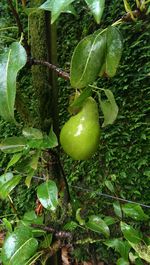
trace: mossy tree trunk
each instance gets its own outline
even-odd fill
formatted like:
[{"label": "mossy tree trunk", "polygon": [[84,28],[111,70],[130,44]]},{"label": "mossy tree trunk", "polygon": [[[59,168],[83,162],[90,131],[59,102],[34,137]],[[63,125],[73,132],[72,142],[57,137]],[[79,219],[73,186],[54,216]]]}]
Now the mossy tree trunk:
[{"label": "mossy tree trunk", "polygon": [[[52,125],[53,129],[57,136],[59,131],[58,114],[58,98],[57,79],[54,72],[50,71],[46,66],[36,65],[32,67],[32,80],[34,95],[35,99],[37,106],[37,119],[35,122],[34,126],[39,128],[48,134]],[[31,49],[31,54],[33,59],[45,61],[55,64],[57,59],[56,52],[56,25],[50,25],[50,13],[40,10],[35,12],[30,15],[29,21]],[[58,162],[53,160],[57,160],[51,153],[47,152],[45,157],[48,165],[52,165],[48,167],[49,178],[56,178],[59,186],[59,179],[61,174],[60,170],[58,166]],[[60,253],[58,253],[49,260],[47,264],[59,265],[61,264],[60,257]],[[39,0],[31,0],[31,7],[38,6],[44,1]]]},{"label": "mossy tree trunk", "polygon": [[[39,121],[38,127],[39,127],[44,131],[48,132],[52,124],[56,134],[58,135],[58,122],[57,99],[58,94],[56,82],[56,77],[54,73],[44,66],[40,65],[36,65],[32,67],[32,81],[35,93],[35,96],[37,100],[37,110]],[[31,14],[29,19],[31,48],[32,58],[36,59],[49,62],[56,65],[56,25],[50,25],[50,13],[39,10],[39,11],[35,12]],[[31,3],[32,8],[34,5],[38,6],[43,2],[40,0],[32,0]]]}]

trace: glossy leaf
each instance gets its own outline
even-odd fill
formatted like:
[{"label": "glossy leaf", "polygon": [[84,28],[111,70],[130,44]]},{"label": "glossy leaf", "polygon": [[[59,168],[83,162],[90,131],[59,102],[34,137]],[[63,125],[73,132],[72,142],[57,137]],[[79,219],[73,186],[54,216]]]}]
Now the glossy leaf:
[{"label": "glossy leaf", "polygon": [[112,26],[111,26],[107,28],[107,48],[106,57],[106,61],[105,68],[106,66],[105,72],[109,77],[113,77],[116,73],[121,57],[123,48],[123,44],[122,37],[119,31],[116,27]]},{"label": "glossy leaf", "polygon": [[119,258],[117,261],[116,265],[130,265],[130,263],[126,260],[123,258]]},{"label": "glossy leaf", "polygon": [[138,205],[127,203],[128,204],[124,204],[122,207],[122,211],[123,209],[124,214],[138,221],[147,220],[149,219],[149,216],[145,214],[143,210],[140,205]]},{"label": "glossy leaf", "polygon": [[86,2],[94,17],[98,25],[100,23],[101,19],[104,9],[105,4],[105,0],[85,0],[85,2]]},{"label": "glossy leaf", "polygon": [[71,64],[71,68],[70,72],[71,76],[71,83],[72,87],[79,88],[83,88],[94,81],[98,75],[103,64],[104,59],[105,55],[106,43],[106,36],[105,31],[98,31],[91,35],[87,36],[87,37],[80,41],[75,50],[72,57]]},{"label": "glossy leaf", "polygon": [[102,218],[96,215],[92,215],[91,217],[90,215],[88,222],[86,223],[86,227],[91,230],[98,233],[102,233],[105,237],[109,237],[110,233],[108,225],[106,224],[104,220],[100,219]]},{"label": "glossy leaf", "polygon": [[123,222],[121,222],[121,230],[124,236],[128,241],[136,244],[140,242],[142,238],[139,232],[139,231],[136,230],[131,226]]},{"label": "glossy leaf", "polygon": [[9,50],[5,53],[1,55],[0,56],[0,115],[6,120],[11,122],[13,121],[14,123],[14,108],[16,92],[16,79],[18,72],[26,63],[27,59],[26,52],[22,45],[18,42],[14,42],[11,46]]},{"label": "glossy leaf", "polygon": [[4,152],[5,153],[14,153],[22,151],[25,149],[27,142],[25,138],[23,137],[18,137],[15,136],[7,138],[1,143],[0,144],[0,150]]},{"label": "glossy leaf", "polygon": [[22,131],[23,136],[29,139],[43,139],[43,136],[42,132],[38,129],[30,127],[25,127]]},{"label": "glossy leaf", "polygon": [[49,180],[49,181],[46,182],[41,184],[42,185],[38,186],[37,193],[38,198],[41,203],[43,206],[45,208],[52,211],[55,211],[57,207],[58,203],[58,190],[56,185],[54,181]]},{"label": "glossy leaf", "polygon": [[71,5],[69,5],[65,8],[63,9],[62,13],[69,13],[75,15],[73,16],[77,16],[77,13],[73,5],[69,4]]},{"label": "glossy leaf", "polygon": [[5,174],[0,176],[0,197],[3,199],[5,199],[8,195],[16,186],[20,181],[21,180],[21,176],[17,176],[17,175],[15,176],[11,173],[7,173]]},{"label": "glossy leaf", "polygon": [[42,4],[39,8],[42,9],[49,11],[51,11],[51,23],[54,23],[61,13],[62,12],[64,12],[69,5],[73,2],[75,1],[73,0],[48,0]]},{"label": "glossy leaf", "polygon": [[110,248],[110,247],[114,249],[115,249],[116,253],[117,251],[123,259],[128,260],[129,252],[131,248],[131,247],[127,241],[122,241],[124,240],[116,238],[114,239],[107,240],[103,243],[106,245]]},{"label": "glossy leaf", "polygon": [[150,245],[143,244],[141,243],[135,244],[131,242],[129,242],[132,247],[137,253],[142,260],[143,258],[146,262],[150,263]]},{"label": "glossy leaf", "polygon": [[8,235],[5,240],[4,243],[2,250],[2,261],[4,265],[25,265],[26,263],[29,259],[31,257],[35,254],[38,246],[38,244],[37,240],[32,237],[32,234],[30,229],[26,227],[21,227],[17,229],[13,233],[9,234]]},{"label": "glossy leaf", "polygon": [[122,211],[120,203],[117,201],[113,203],[114,213],[115,211],[116,216],[119,216],[117,217],[122,218]]},{"label": "glossy leaf", "polygon": [[100,106],[104,116],[104,121],[102,125],[102,127],[104,127],[108,125],[113,124],[117,117],[118,113],[118,107],[115,100],[113,93],[108,89],[105,89],[104,92],[107,98],[107,100],[101,100],[101,98],[99,98],[100,100]]}]

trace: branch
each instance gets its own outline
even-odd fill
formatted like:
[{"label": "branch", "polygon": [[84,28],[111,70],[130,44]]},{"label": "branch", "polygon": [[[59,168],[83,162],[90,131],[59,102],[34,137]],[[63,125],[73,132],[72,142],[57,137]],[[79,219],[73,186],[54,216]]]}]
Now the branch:
[{"label": "branch", "polygon": [[12,0],[6,0],[8,1],[8,5],[9,5],[15,19],[18,27],[18,31],[20,35],[23,34],[23,41],[24,47],[26,51],[28,58],[30,55],[30,47],[24,33],[23,27],[18,13],[14,7]]},{"label": "branch", "polygon": [[46,61],[39,60],[33,59],[31,59],[31,65],[40,65],[47,66],[47,67],[55,72],[56,72],[56,74],[60,77],[61,77],[66,80],[70,80],[70,75],[66,72],[65,72],[61,69],[54,65]]},{"label": "branch", "polygon": [[35,224],[31,224],[32,227],[41,229],[41,230],[51,233],[53,233],[56,238],[61,239],[70,239],[71,241],[72,237],[72,233],[65,231],[58,231],[51,227],[42,225]]}]

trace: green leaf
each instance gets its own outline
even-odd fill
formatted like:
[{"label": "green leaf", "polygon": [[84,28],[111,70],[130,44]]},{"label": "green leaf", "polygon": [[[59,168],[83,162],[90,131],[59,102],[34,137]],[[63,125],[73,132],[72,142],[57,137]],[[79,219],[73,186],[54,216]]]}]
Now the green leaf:
[{"label": "green leaf", "polygon": [[53,128],[51,128],[50,131],[49,135],[46,135],[42,138],[44,139],[32,139],[28,140],[28,144],[30,148],[42,149],[53,148],[57,146],[58,146],[58,142],[57,137],[53,130]]},{"label": "green leaf", "polygon": [[109,77],[113,77],[116,73],[121,57],[123,48],[123,44],[122,37],[119,30],[115,27],[113,26],[111,26],[107,28],[107,46],[106,59],[105,68],[106,66],[105,72]]},{"label": "green leaf", "polygon": [[102,125],[102,127],[104,127],[110,124],[113,124],[117,117],[118,113],[118,107],[115,100],[113,93],[108,89],[104,89],[104,92],[107,98],[107,100],[101,100],[101,98],[99,98],[100,102],[100,106],[104,116],[104,121]]},{"label": "green leaf", "polygon": [[[28,211],[30,212],[26,212],[23,217],[21,221],[22,224],[26,226],[29,226],[29,228],[31,224],[36,224],[40,225],[43,224],[43,216],[37,216],[35,212],[36,211]],[[36,237],[43,236],[44,233],[45,235],[45,231],[41,230],[43,229],[31,227],[32,232],[35,238]]]},{"label": "green leaf", "polygon": [[136,244],[132,243],[134,242],[129,242],[132,247],[137,253],[139,257],[143,259],[147,262],[150,263],[150,245],[146,246],[148,245],[140,243]]},{"label": "green leaf", "polygon": [[12,226],[10,222],[5,218],[2,219],[4,225],[5,225],[6,230],[11,233],[12,231]]},{"label": "green leaf", "polygon": [[77,16],[77,15],[76,11],[73,5],[68,5],[67,7],[63,9],[62,13],[69,13],[75,15],[73,16]]},{"label": "green leaf", "polygon": [[7,166],[6,171],[12,166],[18,162],[22,156],[22,153],[16,153],[16,155],[15,153],[9,162]]},{"label": "green leaf", "polygon": [[25,264],[29,259],[31,257],[35,254],[38,246],[38,244],[37,240],[32,237],[32,234],[30,229],[26,227],[21,227],[17,229],[12,233],[7,236],[4,242],[2,250],[2,261],[4,265],[25,265]]},{"label": "green leaf", "polygon": [[113,193],[115,192],[114,187],[111,181],[107,180],[103,183],[105,183],[105,185],[108,189],[110,191]]},{"label": "green leaf", "polygon": [[106,36],[105,31],[106,30],[102,31],[99,30],[92,35],[87,36],[87,37],[80,41],[74,51],[71,62],[71,68],[70,73],[71,77],[71,83],[72,87],[79,88],[87,87],[86,86],[94,81],[98,75],[103,64],[103,62],[105,58],[106,40]]},{"label": "green leaf", "polygon": [[119,216],[117,217],[122,218],[122,211],[120,203],[117,201],[113,203],[114,213],[115,211],[116,216]]},{"label": "green leaf", "polygon": [[143,210],[140,205],[138,205],[127,203],[128,204],[124,204],[122,207],[123,212],[128,216],[138,221],[147,220],[149,219],[149,216],[145,214]]},{"label": "green leaf", "polygon": [[52,242],[53,237],[52,234],[46,234],[45,236],[44,234],[44,239],[41,243],[40,246],[41,248],[45,248],[45,249],[49,248]]},{"label": "green leaf", "polygon": [[76,113],[82,106],[84,102],[88,97],[92,95],[92,87],[88,86],[88,87],[84,89],[82,93],[73,101],[73,104],[72,102],[68,109],[71,114],[74,113]]},{"label": "green leaf", "polygon": [[66,230],[71,231],[75,230],[78,226],[79,225],[75,222],[73,221],[69,221],[71,222],[66,223],[63,228]]},{"label": "green leaf", "polygon": [[19,70],[26,64],[27,58],[26,52],[22,45],[20,43],[14,42],[11,46],[9,50],[0,56],[0,107],[0,115],[6,120],[10,122],[14,122],[14,108],[16,92],[16,78]]},{"label": "green leaf", "polygon": [[21,180],[21,176],[16,175],[15,177],[12,173],[7,173],[5,174],[0,176],[0,197],[3,199],[5,199],[8,195],[16,186],[20,181]]},{"label": "green leaf", "polygon": [[26,181],[25,179],[25,183],[29,189],[31,182],[31,181],[35,171],[37,169],[38,165],[38,164],[40,153],[41,152],[37,151],[36,152],[32,154],[30,161],[28,165],[29,170],[27,174]]},{"label": "green leaf", "polygon": [[76,212],[76,219],[82,227],[82,225],[85,225],[85,221],[81,216],[81,208],[78,208]]},{"label": "green leaf", "polygon": [[113,217],[109,216],[105,216],[103,220],[104,220],[104,221],[108,226],[116,223],[116,221]]},{"label": "green leaf", "polygon": [[42,4],[39,8],[42,9],[49,11],[51,11],[52,15],[51,13],[51,23],[54,23],[61,13],[62,12],[64,12],[69,5],[73,2],[75,1],[73,0],[48,0]]},{"label": "green leaf", "polygon": [[102,15],[104,10],[105,4],[105,0],[85,0],[85,1],[87,4],[89,8],[94,16],[95,19],[98,25],[100,23]]},{"label": "green leaf", "polygon": [[139,232],[139,231],[136,230],[131,226],[123,222],[121,222],[121,230],[124,236],[128,241],[136,244],[140,242],[142,238]]},{"label": "green leaf", "polygon": [[53,148],[57,146],[58,144],[58,142],[56,134],[54,132],[52,127],[51,127],[48,137],[49,144],[49,148]]},{"label": "green leaf", "polygon": [[35,170],[32,169],[31,168],[27,174],[27,176],[25,180],[25,183],[28,188],[30,187],[32,178],[33,178]]},{"label": "green leaf", "polygon": [[36,224],[43,224],[43,216],[37,216],[35,212],[36,211],[29,211],[25,213],[22,219],[25,224],[30,225],[31,223]]},{"label": "green leaf", "polygon": [[129,252],[131,248],[128,242],[126,241],[122,241],[124,240],[116,238],[114,239],[107,240],[103,243],[110,248],[110,247],[114,249],[115,249],[115,251],[119,253],[123,259],[128,260]]},{"label": "green leaf", "polygon": [[43,139],[43,135],[41,131],[38,129],[30,127],[27,127],[23,129],[22,132],[23,136],[29,139]]},{"label": "green leaf", "polygon": [[130,263],[126,260],[123,258],[119,258],[117,261],[116,265],[129,265]]},{"label": "green leaf", "polygon": [[39,200],[43,206],[45,208],[52,211],[55,211],[58,204],[58,190],[56,185],[54,181],[48,180],[50,181],[48,181],[44,183],[39,186],[38,185],[37,194]]},{"label": "green leaf", "polygon": [[4,152],[5,153],[14,153],[22,151],[25,149],[27,142],[25,138],[23,137],[18,137],[14,136],[12,137],[6,138],[0,145],[0,150]]},{"label": "green leaf", "polygon": [[109,228],[105,222],[105,221],[101,219],[102,218],[96,215],[91,215],[93,216],[89,216],[89,219],[87,223],[86,221],[86,227],[91,230],[98,233],[102,233],[105,237],[109,237],[110,233]]}]

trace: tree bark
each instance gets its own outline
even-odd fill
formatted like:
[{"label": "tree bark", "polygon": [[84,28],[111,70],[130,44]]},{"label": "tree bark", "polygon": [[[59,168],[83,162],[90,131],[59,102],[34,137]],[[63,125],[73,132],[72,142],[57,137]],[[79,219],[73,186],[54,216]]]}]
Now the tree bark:
[{"label": "tree bark", "polygon": [[[56,74],[44,65],[32,65],[32,81],[34,93],[33,97],[37,98],[36,99],[37,107],[36,111],[37,113],[37,120],[35,126],[48,134],[52,125],[55,133],[58,138],[59,132],[58,104],[58,96],[57,79]],[[56,25],[50,25],[50,12],[46,12],[41,10],[39,10],[31,14],[29,20],[30,30],[31,52],[32,58],[35,59],[49,62],[56,65],[57,64],[56,37]],[[62,184],[61,181],[62,177],[60,177],[62,174],[58,163],[59,155],[58,153],[56,157],[53,153],[49,152],[45,152],[44,160],[46,160],[48,166],[47,167],[49,178],[55,179],[57,183],[58,189],[60,189]],[[61,265],[60,251],[48,260],[47,264]],[[31,0],[31,7],[38,6],[44,1],[39,0]]]},{"label": "tree bark", "polygon": [[[44,131],[48,133],[52,124],[55,132],[58,137],[58,114],[57,101],[58,95],[57,82],[55,73],[49,70],[46,66],[37,65],[32,67],[32,81],[35,93],[34,95],[37,100],[37,108],[36,112],[38,117],[36,126],[37,126]],[[39,60],[47,61],[55,65],[57,60],[56,43],[56,25],[50,25],[50,12],[46,12],[41,10],[39,10],[31,14],[29,19],[31,44],[31,50],[32,58],[35,58]],[[31,3],[32,8],[34,5],[38,6],[43,2],[40,0],[32,0]]]}]

